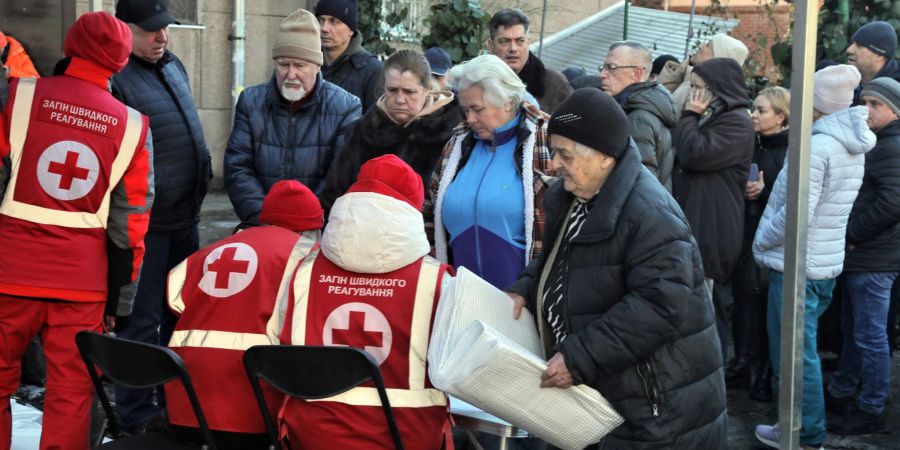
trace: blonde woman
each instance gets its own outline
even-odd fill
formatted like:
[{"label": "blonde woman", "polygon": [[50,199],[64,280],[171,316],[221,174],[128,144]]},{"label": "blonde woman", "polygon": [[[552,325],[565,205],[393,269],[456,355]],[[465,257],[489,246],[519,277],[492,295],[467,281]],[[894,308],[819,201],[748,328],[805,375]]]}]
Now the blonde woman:
[{"label": "blonde woman", "polygon": [[734,301],[733,312],[733,337],[735,357],[726,366],[725,376],[729,389],[750,386],[750,397],[756,401],[772,402],[772,370],[768,354],[768,342],[766,330],[766,312],[768,281],[765,271],[753,259],[752,242],[775,180],[784,163],[788,142],[790,106],[790,92],[782,87],[771,87],[760,92],[753,105],[752,120],[756,136],[756,142],[752,163],[756,165],[756,176],[752,170],[744,192],[745,202],[744,242],[738,265],[732,276]]}]

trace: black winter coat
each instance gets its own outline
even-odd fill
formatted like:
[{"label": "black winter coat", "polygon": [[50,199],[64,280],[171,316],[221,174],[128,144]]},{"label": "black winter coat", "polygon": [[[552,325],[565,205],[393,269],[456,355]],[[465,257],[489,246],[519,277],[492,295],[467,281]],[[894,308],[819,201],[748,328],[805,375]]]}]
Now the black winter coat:
[{"label": "black winter coat", "polygon": [[376,105],[351,127],[341,158],[334,163],[328,173],[320,200],[327,215],[336,198],[343,195],[356,179],[359,170],[364,163],[373,158],[387,154],[395,154],[408,164],[422,177],[424,186],[428,186],[437,164],[441,157],[443,148],[452,135],[455,127],[463,121],[462,112],[456,104],[451,103],[430,114],[416,118],[405,127],[392,121],[384,111]]},{"label": "black winter coat", "polygon": [[727,283],[738,260],[742,244],[744,220],[744,192],[754,148],[755,135],[749,111],[750,103],[740,68],[732,59],[715,58],[697,66],[694,72],[708,83],[711,90],[719,97],[704,116],[685,110],[673,133],[676,152],[676,168],[673,175],[673,192],[682,208],[700,248],[706,277]]},{"label": "black winter coat", "polygon": [[847,243],[855,247],[847,253],[844,263],[844,272],[900,272],[900,120],[895,120],[878,131],[876,146],[865,155],[865,173],[862,184],[851,211],[847,227]]},{"label": "black winter coat", "polygon": [[[892,59],[887,61],[887,62],[877,74],[872,78],[874,79],[884,77],[888,77],[900,81],[900,60]],[[859,84],[854,91],[854,98],[852,106],[860,105],[860,95],[863,89],[864,82]]]},{"label": "black winter coat", "polygon": [[[727,446],[725,390],[721,355],[711,302],[706,289],[700,255],[684,215],[672,197],[649,171],[643,169],[634,141],[619,161],[597,195],[580,233],[570,245],[563,311],[568,337],[555,348],[562,354],[576,384],[586,384],[599,391],[626,420],[604,439],[601,449],[721,449]],[[574,198],[559,181],[549,188],[544,201],[547,223],[544,241],[549,246],[542,257],[533,261],[510,290],[526,297],[530,311],[536,310],[538,276],[543,273],[550,247],[556,240]]]},{"label": "black winter coat", "polygon": [[149,117],[153,143],[153,160],[156,192],[149,225],[149,231],[167,231],[194,226],[199,222],[199,212],[212,175],[209,151],[205,141],[201,124],[191,92],[186,71],[180,60],[167,50],[157,63],[151,63],[131,55],[126,67],[111,78],[111,90],[113,95],[122,102]]},{"label": "black winter coat", "polygon": [[383,92],[384,79],[383,74],[383,63],[373,54],[365,50],[361,45],[362,39],[358,32],[351,40],[345,53],[331,64],[322,66],[321,70],[324,79],[338,86],[360,99],[363,113],[373,107]]},{"label": "black winter coat", "polygon": [[241,93],[235,111],[235,120],[224,158],[226,189],[237,214],[243,224],[256,224],[266,194],[277,181],[291,179],[300,181],[317,194],[321,193],[325,176],[344,145],[345,136],[351,124],[360,118],[359,99],[333,84],[325,82],[319,74],[312,94],[295,112],[291,108],[291,104],[282,98],[278,91],[274,77],[267,83],[247,88]]}]

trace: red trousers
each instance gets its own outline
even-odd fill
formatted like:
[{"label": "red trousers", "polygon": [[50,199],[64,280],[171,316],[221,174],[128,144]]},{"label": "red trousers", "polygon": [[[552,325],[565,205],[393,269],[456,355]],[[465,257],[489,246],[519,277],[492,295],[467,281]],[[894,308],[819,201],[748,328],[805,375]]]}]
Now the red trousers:
[{"label": "red trousers", "polygon": [[8,450],[11,445],[11,429],[10,396],[18,389],[21,369],[20,362],[28,343],[40,332],[47,365],[47,378],[43,416],[43,424],[40,450],[89,450],[90,411],[94,388],[75,344],[75,334],[83,330],[100,331],[105,304],[98,302],[74,302],[18,297],[0,294],[0,450]]}]

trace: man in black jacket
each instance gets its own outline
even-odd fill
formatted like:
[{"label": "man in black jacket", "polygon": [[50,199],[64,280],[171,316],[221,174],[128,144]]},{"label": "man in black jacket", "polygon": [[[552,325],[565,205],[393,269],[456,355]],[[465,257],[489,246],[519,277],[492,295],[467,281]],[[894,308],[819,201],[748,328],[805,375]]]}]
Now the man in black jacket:
[{"label": "man in black jacket", "polygon": [[885,419],[885,404],[889,393],[891,360],[886,326],[891,288],[900,268],[900,82],[884,76],[868,83],[860,95],[869,112],[867,123],[877,136],[876,146],[865,155],[865,173],[863,182],[850,214],[847,229],[847,252],[844,264],[844,296],[842,304],[842,320],[843,348],[838,369],[833,375],[828,388],[829,410],[846,416],[827,422],[828,431],[839,434],[888,433],[890,429]]},{"label": "man in black jacket", "polygon": [[556,111],[549,122],[552,168],[561,179],[550,187],[543,201],[547,219],[545,255],[530,264],[509,291],[516,304],[515,318],[525,304],[534,313],[549,361],[541,380],[541,386],[567,388],[575,384],[586,384],[600,392],[626,420],[601,443],[603,449],[669,448],[674,449],[724,449],[727,445],[724,377],[713,309],[706,289],[700,255],[688,223],[676,202],[653,175],[643,169],[635,143],[628,135],[625,114],[612,98],[594,88],[576,90]]},{"label": "man in black jacket", "polygon": [[[176,21],[168,12],[165,0],[118,0],[115,16],[130,26],[133,36],[132,52],[128,65],[112,78],[111,87],[115,97],[149,117],[154,149],[153,161],[156,181],[156,197],[150,218],[149,231],[145,238],[146,252],[130,321],[118,331],[119,337],[154,344],[167,344],[176,320],[166,307],[165,292],[167,272],[199,248],[199,213],[211,176],[210,159],[201,124],[190,89],[186,71],[180,60],[166,48],[169,37],[168,26]],[[153,389],[131,389],[118,387],[116,393],[116,407],[124,428],[138,432],[149,419],[159,411],[153,403]]]},{"label": "man in black jacket", "polygon": [[900,62],[895,57],[897,46],[897,31],[890,23],[882,21],[873,21],[862,26],[851,36],[851,42],[846,51],[848,63],[855,66],[861,74],[861,82],[854,92],[854,105],[861,105],[860,94],[864,86],[875,78],[888,77],[900,81]]},{"label": "man in black jacket", "polygon": [[315,7],[314,13],[319,22],[321,30],[321,39],[325,65],[321,67],[322,74],[326,81],[336,84],[360,99],[363,113],[374,105],[383,92],[382,62],[373,54],[362,47],[362,37],[358,29],[358,6],[356,0],[320,0]]}]

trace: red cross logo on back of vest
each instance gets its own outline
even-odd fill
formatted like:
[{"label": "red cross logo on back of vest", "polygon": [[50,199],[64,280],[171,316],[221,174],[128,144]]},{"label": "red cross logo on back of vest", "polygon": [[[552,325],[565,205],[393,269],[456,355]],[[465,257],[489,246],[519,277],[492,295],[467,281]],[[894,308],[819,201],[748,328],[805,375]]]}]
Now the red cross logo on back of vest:
[{"label": "red cross logo on back of vest", "polygon": [[86,145],[73,141],[62,141],[49,146],[39,157],[36,170],[39,183],[44,191],[53,198],[60,200],[75,200],[88,194],[95,185],[99,174],[99,162],[94,152]]},{"label": "red cross logo on back of vest", "polygon": [[230,243],[217,248],[210,252],[204,260],[203,275],[197,287],[210,296],[221,298],[232,296],[247,288],[254,279],[258,266],[258,257],[254,249],[245,243]]},{"label": "red cross logo on back of vest", "polygon": [[324,324],[323,333],[323,345],[346,346],[362,349],[372,355],[380,366],[390,355],[393,334],[390,324],[382,312],[374,306],[366,303],[355,302],[341,305],[329,314]]}]

